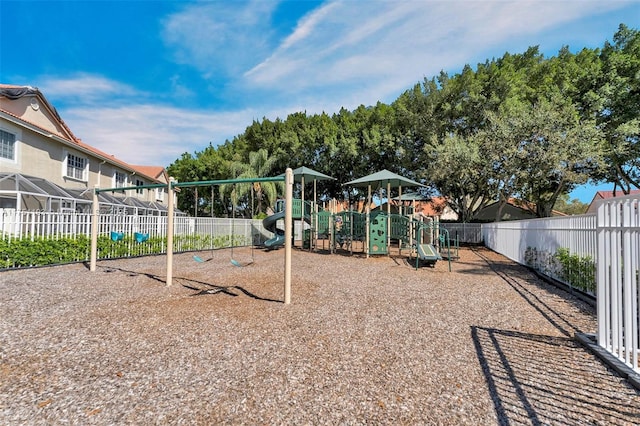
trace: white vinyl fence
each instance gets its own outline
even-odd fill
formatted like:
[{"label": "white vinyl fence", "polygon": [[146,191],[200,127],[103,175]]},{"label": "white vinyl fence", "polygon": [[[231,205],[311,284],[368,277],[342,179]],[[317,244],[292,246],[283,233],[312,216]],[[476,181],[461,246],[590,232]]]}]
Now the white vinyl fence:
[{"label": "white vinyl fence", "polygon": [[[35,246],[33,242],[49,241],[41,246],[53,250],[60,248],[59,263],[88,260],[92,217],[90,213],[21,211],[13,209],[0,209],[0,269],[24,266],[38,266],[45,263],[39,260],[26,261],[19,256],[28,256]],[[260,245],[273,235],[264,228],[261,220],[178,216],[174,218],[174,251],[178,252],[215,249],[236,246]],[[112,214],[102,213],[99,217],[99,258],[127,257],[161,253],[166,252],[167,216],[150,216]],[[60,240],[73,240],[86,245],[86,250],[81,246],[61,243]],[[50,241],[59,241],[57,246]]]},{"label": "white vinyl fence", "polygon": [[594,296],[596,291],[596,214],[585,215],[490,223],[482,225],[482,234],[486,246],[521,264],[529,266],[541,273]]},{"label": "white vinyl fence", "polygon": [[9,240],[27,238],[33,239],[38,238],[51,238],[55,239],[67,236],[80,235],[85,235],[90,236],[91,228],[91,215],[87,213],[63,212],[19,211],[12,209],[0,209],[0,236]]},{"label": "white vinyl fence", "polygon": [[640,296],[638,291],[640,264],[640,197],[631,196],[600,201],[597,208],[598,260],[598,295],[598,344],[640,374],[638,363],[639,341],[639,328],[638,300]]}]

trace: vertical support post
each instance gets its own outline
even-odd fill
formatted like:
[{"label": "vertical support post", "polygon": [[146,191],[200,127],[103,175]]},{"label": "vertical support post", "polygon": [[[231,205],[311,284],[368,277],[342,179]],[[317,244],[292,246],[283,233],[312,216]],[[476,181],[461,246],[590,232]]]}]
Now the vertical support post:
[{"label": "vertical support post", "polygon": [[292,232],[293,194],[293,172],[291,168],[287,168],[285,174],[285,246],[284,297],[284,304],[291,304],[291,280]]},{"label": "vertical support post", "polygon": [[633,297],[638,297],[632,291],[632,283],[636,280],[635,276],[636,272],[633,268],[632,254],[631,249],[631,217],[633,209],[630,199],[626,199],[622,204],[622,221],[621,226],[623,227],[621,239],[622,245],[623,268],[621,305],[623,306],[623,318],[622,322],[623,332],[623,351],[621,351],[621,357],[627,364],[631,363],[632,356],[635,348],[631,344],[633,340],[632,332],[633,326],[633,321],[638,319],[632,317],[632,305]]},{"label": "vertical support post", "polygon": [[606,247],[608,239],[606,226],[608,225],[606,216],[608,204],[601,202],[597,208],[597,223],[596,227],[597,231],[597,291],[596,295],[597,305],[597,316],[598,330],[597,334],[598,344],[605,349],[609,349],[610,336],[609,333],[609,313],[608,304],[609,300],[608,287],[608,281],[609,273],[608,262],[606,261],[608,252]]},{"label": "vertical support post", "polygon": [[316,239],[317,233],[318,212],[317,201],[317,179],[314,179],[313,183],[314,189],[314,194],[313,203],[311,211],[310,225],[311,229],[310,236],[309,249],[310,253],[315,247],[317,243]]},{"label": "vertical support post", "polygon": [[305,185],[304,174],[302,174],[301,179],[301,210],[300,231],[302,235],[301,234],[302,247],[304,247],[304,236],[305,216],[305,211],[306,213],[305,204],[305,198],[304,187]]},{"label": "vertical support post", "polygon": [[167,209],[168,207],[167,228],[167,242],[166,265],[166,286],[172,286],[173,264],[173,250],[174,216],[174,198],[175,194],[173,186],[174,178],[170,177],[168,185],[168,202]]},{"label": "vertical support post", "polygon": [[368,195],[366,203],[366,207],[365,234],[365,256],[368,260],[369,256],[370,236],[370,215],[371,193],[371,183],[368,186]]},{"label": "vertical support post", "polygon": [[98,236],[99,216],[99,203],[97,190],[99,186],[97,183],[94,187],[92,202],[92,217],[91,240],[90,267],[90,271],[93,272],[96,270],[97,256],[97,240]]},{"label": "vertical support post", "polygon": [[[390,201],[391,203],[390,194],[391,186],[390,181],[388,181],[386,190],[387,204],[387,239],[386,243],[387,247],[387,256],[390,256],[391,246],[391,208]],[[380,198],[380,204],[382,201]]]}]

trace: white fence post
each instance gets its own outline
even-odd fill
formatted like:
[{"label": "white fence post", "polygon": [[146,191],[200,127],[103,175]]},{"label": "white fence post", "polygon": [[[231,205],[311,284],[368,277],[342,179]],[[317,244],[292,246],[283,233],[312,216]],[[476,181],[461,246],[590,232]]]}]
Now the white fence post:
[{"label": "white fence post", "polygon": [[638,285],[640,262],[640,196],[628,196],[600,201],[597,208],[598,256],[597,274],[598,278],[598,332],[597,341],[599,345],[640,374],[638,359],[639,346]]}]

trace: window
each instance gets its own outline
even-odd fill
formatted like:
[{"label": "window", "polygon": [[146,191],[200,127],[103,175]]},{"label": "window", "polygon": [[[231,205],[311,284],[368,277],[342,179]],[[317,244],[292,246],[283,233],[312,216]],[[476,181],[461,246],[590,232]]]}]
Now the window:
[{"label": "window", "polygon": [[[140,186],[144,185],[144,181],[137,179],[136,178],[135,186]],[[137,189],[136,190],[136,194],[143,194],[145,189],[139,188]]]},{"label": "window", "polygon": [[156,200],[159,201],[164,201],[164,188],[156,188]]},{"label": "window", "polygon": [[16,138],[15,134],[13,134],[3,130],[0,130],[0,158],[11,160],[15,160],[15,142]]},{"label": "window", "polygon": [[0,197],[0,208],[15,209],[17,208],[17,199],[15,198]]},{"label": "window", "polygon": [[82,157],[77,156],[72,154],[67,154],[67,159],[66,176],[75,179],[82,180],[86,180],[86,173],[87,159]]},{"label": "window", "polygon": [[127,178],[125,173],[120,172],[116,171],[114,175],[114,187],[119,188],[125,187]]}]

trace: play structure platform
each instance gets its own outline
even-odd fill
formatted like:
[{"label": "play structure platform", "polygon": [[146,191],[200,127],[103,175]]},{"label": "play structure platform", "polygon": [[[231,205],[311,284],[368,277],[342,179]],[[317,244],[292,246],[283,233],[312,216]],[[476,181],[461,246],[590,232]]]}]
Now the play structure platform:
[{"label": "play structure platform", "polygon": [[[445,259],[450,262],[454,257],[447,230],[440,227],[438,222],[431,219],[419,220],[411,215],[391,214],[378,210],[365,213],[347,210],[335,213],[328,210],[315,211],[313,203],[299,199],[293,199],[293,220],[302,222],[303,235],[302,247],[309,249],[318,249],[320,240],[324,248],[325,241],[329,241],[329,249],[332,253],[346,250],[353,254],[356,243],[368,257],[378,255],[390,255],[391,246],[397,247],[401,255],[403,250],[416,259],[416,269],[421,265],[435,266],[436,262]],[[284,231],[282,223],[284,216],[284,203],[280,200],[276,205],[276,212],[263,220],[263,227],[275,235],[263,243],[266,249],[275,249],[284,244]]]}]

